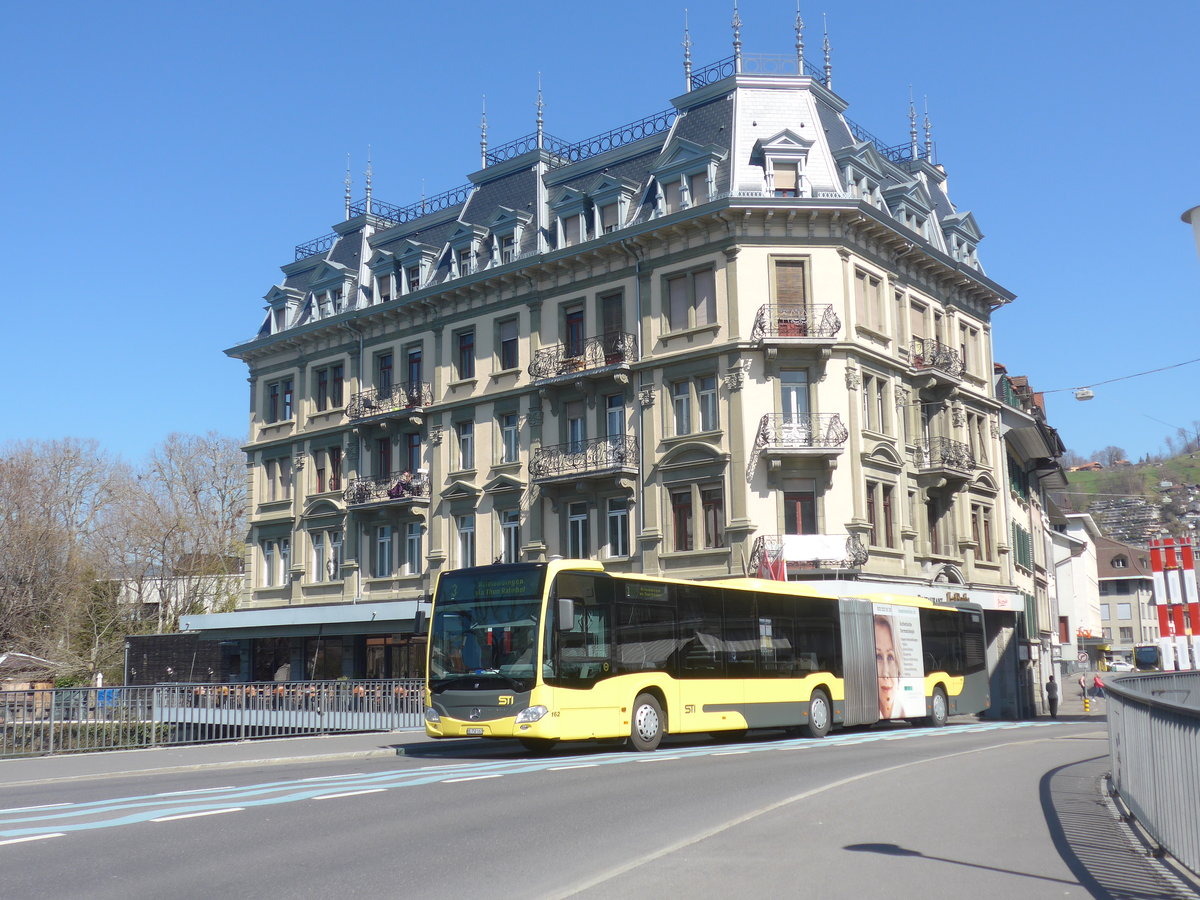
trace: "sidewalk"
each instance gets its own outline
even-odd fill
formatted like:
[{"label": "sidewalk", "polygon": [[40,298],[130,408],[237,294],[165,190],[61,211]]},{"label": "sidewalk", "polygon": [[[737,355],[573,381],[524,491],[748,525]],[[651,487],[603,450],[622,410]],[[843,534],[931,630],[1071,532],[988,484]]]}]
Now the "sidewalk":
[{"label": "sidewalk", "polygon": [[175,771],[187,771],[207,768],[268,766],[277,764],[360,758],[385,758],[403,755],[408,745],[430,742],[422,730],[379,733],[345,734],[241,741],[232,743],[202,744],[0,760],[0,787],[52,781],[128,776]]}]

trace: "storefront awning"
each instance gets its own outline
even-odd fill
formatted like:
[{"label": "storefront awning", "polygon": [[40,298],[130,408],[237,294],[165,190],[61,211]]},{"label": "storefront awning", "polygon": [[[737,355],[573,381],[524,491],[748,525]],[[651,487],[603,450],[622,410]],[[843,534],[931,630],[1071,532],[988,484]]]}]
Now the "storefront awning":
[{"label": "storefront awning", "polygon": [[413,632],[420,600],[390,602],[312,606],[292,606],[184,616],[180,620],[181,631],[197,634],[204,640],[224,640],[315,635],[376,634]]}]

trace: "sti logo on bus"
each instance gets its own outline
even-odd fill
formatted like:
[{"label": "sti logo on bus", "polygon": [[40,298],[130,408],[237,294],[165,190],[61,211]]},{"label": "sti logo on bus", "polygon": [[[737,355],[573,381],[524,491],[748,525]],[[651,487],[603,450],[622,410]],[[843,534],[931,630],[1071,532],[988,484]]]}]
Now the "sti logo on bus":
[{"label": "sti logo on bus", "polygon": [[510,705],[514,705],[514,697],[509,695],[503,695],[498,697],[498,705],[503,706]]}]

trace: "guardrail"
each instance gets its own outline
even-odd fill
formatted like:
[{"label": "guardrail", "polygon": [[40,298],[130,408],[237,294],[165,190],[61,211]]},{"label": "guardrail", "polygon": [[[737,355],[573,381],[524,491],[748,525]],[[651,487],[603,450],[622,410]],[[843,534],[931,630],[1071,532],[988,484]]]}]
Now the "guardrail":
[{"label": "guardrail", "polygon": [[341,732],[386,731],[422,726],[422,682],[417,679],[390,680],[227,683],[199,683],[0,692],[0,758],[111,750]]},{"label": "guardrail", "polygon": [[1112,784],[1114,790],[1151,837],[1194,873],[1200,872],[1200,690],[1200,672],[1176,673],[1138,673],[1105,680]]}]

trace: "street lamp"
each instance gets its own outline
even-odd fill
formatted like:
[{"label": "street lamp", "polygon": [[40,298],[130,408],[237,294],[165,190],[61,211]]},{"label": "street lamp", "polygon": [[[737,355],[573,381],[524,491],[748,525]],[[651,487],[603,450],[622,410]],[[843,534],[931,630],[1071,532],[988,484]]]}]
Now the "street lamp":
[{"label": "street lamp", "polygon": [[1193,231],[1197,247],[1197,253],[1200,254],[1200,206],[1196,206],[1183,213],[1181,217],[1182,221],[1192,226]]}]

